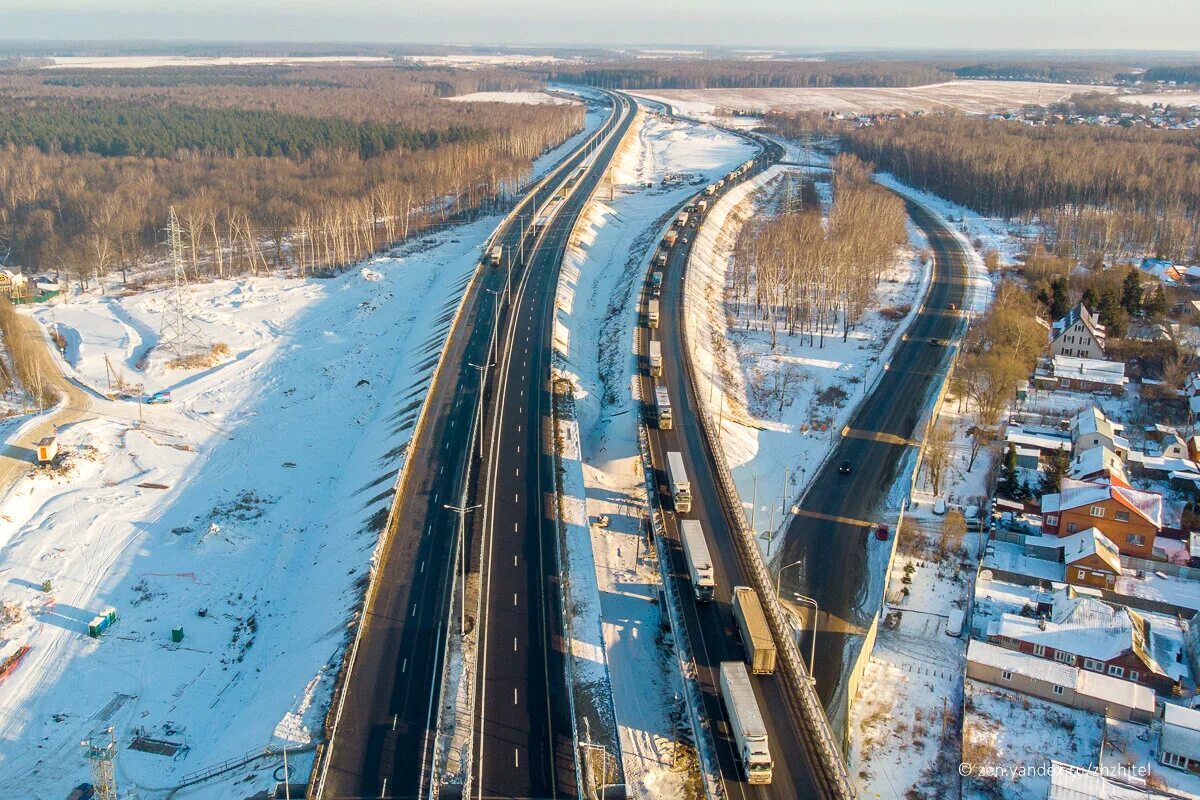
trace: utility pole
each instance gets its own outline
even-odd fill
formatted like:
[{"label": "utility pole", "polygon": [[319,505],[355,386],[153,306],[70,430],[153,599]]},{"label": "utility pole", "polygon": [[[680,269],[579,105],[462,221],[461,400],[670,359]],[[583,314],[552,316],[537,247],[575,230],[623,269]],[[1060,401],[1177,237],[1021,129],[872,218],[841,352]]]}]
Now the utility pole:
[{"label": "utility pole", "polygon": [[484,434],[483,417],[484,395],[486,372],[489,368],[495,365],[494,361],[489,361],[482,365],[469,362],[469,366],[479,370],[480,375],[479,394],[477,405],[478,419],[477,434],[477,438],[479,442],[479,458],[482,459],[484,454]]},{"label": "utility pole", "polygon": [[187,281],[186,268],[184,264],[181,228],[174,208],[172,205],[169,209],[169,223],[168,232],[173,270],[173,286],[167,298],[160,325],[160,343],[177,357],[182,357],[200,344],[200,328],[190,316],[185,306],[183,291]]},{"label": "utility pole", "polygon": [[465,605],[466,601],[465,594],[466,589],[465,585],[467,572],[465,557],[465,515],[471,511],[481,508],[481,504],[460,507],[450,504],[444,504],[445,508],[456,513],[459,519],[458,550],[461,578],[460,627],[460,637],[465,637]]},{"label": "utility pole", "polygon": [[95,734],[81,742],[91,766],[94,790],[94,800],[117,800],[117,792],[113,763],[116,752],[115,735],[114,728],[110,726],[101,733],[103,738]]}]

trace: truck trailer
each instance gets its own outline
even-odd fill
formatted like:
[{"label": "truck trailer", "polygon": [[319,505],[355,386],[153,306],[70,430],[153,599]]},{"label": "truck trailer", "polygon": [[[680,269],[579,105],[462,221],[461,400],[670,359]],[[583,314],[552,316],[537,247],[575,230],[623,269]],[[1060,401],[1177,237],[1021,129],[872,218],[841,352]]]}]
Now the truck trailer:
[{"label": "truck trailer", "polygon": [[497,245],[491,249],[489,257],[490,264],[494,266],[498,266],[502,263],[503,249],[502,245]]},{"label": "truck trailer", "polygon": [[689,217],[689,213],[685,211],[680,213],[676,219],[676,225],[680,228],[686,227]]},{"label": "truck trailer", "polygon": [[733,611],[746,653],[746,660],[754,674],[771,674],[775,671],[776,657],[776,648],[757,594],[750,586],[739,586],[733,588]]},{"label": "truck trailer", "polygon": [[730,727],[747,784],[770,784],[773,776],[773,764],[769,750],[768,734],[745,666],[739,662],[722,662],[720,666],[720,686],[723,701],[728,714]]},{"label": "truck trailer", "polygon": [[683,520],[681,524],[681,538],[684,552],[688,563],[689,575],[692,583],[694,595],[697,602],[711,602],[714,596],[715,586],[714,568],[701,523],[695,520]]},{"label": "truck trailer", "polygon": [[661,377],[663,373],[663,361],[660,342],[656,340],[649,343],[649,359],[650,375],[653,377]]},{"label": "truck trailer", "polygon": [[673,428],[673,418],[669,394],[667,388],[663,386],[657,386],[655,389],[656,411],[657,424],[660,429],[667,430]]},{"label": "truck trailer", "polygon": [[668,482],[675,512],[679,514],[690,513],[692,504],[692,496],[690,482],[685,469],[682,454],[678,452],[668,452]]},{"label": "truck trailer", "polygon": [[648,327],[654,329],[659,327],[660,315],[660,300],[652,299],[648,301],[647,309]]},{"label": "truck trailer", "polygon": [[664,237],[663,243],[666,248],[670,248],[674,246],[678,238],[678,232],[675,230],[669,230]]}]

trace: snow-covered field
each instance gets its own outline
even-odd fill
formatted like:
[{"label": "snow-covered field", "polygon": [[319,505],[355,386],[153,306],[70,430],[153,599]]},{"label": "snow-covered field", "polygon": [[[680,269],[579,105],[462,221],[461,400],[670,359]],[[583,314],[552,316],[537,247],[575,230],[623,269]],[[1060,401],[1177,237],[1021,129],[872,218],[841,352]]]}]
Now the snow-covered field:
[{"label": "snow-covered field", "polygon": [[[582,608],[598,608],[627,784],[632,798],[690,797],[696,794],[695,756],[676,744],[676,728],[686,716],[674,699],[683,693],[662,628],[657,571],[647,557],[642,528],[647,506],[637,442],[638,401],[634,393],[637,364],[633,335],[638,323],[637,302],[653,247],[668,213],[704,183],[750,157],[754,150],[738,138],[698,124],[670,122],[650,114],[614,166],[615,197],[592,200],[578,229],[578,239],[567,252],[560,283],[555,336],[560,370],[576,386],[576,422],[581,448],[580,479],[568,501],[592,520],[606,514],[611,520],[608,529],[586,524],[570,526],[571,564],[592,562],[597,580],[574,583],[599,594],[594,601],[584,601]],[[692,173],[697,184],[661,186],[664,174]]]},{"label": "snow-covered field", "polygon": [[477,92],[446,98],[448,100],[458,102],[498,102],[520,104],[570,104],[572,101],[543,92],[498,92]]},{"label": "snow-covered field", "polygon": [[787,111],[829,111],[857,114],[896,111],[940,111],[989,112],[1018,109],[1025,105],[1048,105],[1082,91],[1115,92],[1113,87],[1084,87],[1068,84],[1010,81],[952,81],[924,86],[901,88],[754,88],[638,91],[637,95],[672,105],[680,113],[693,116],[711,114],[718,108],[764,111],[773,109]]},{"label": "snow-covered field", "polygon": [[152,56],[54,56],[52,64],[47,65],[44,69],[115,69],[214,66],[291,65],[340,63],[386,63],[394,61],[390,56],[305,56],[283,57],[258,56],[214,57],[168,55]]},{"label": "snow-covered field", "polygon": [[1183,106],[1200,105],[1200,92],[1178,91],[1166,91],[1157,93],[1121,95],[1122,102],[1138,105],[1149,106],[1157,103],[1166,106],[1173,106],[1178,107]]},{"label": "snow-covered field", "polygon": [[402,60],[437,66],[451,66],[459,68],[471,68],[501,66],[567,63],[570,60],[554,56],[517,53],[497,54],[480,54],[465,53],[461,54],[435,55],[403,55]]}]

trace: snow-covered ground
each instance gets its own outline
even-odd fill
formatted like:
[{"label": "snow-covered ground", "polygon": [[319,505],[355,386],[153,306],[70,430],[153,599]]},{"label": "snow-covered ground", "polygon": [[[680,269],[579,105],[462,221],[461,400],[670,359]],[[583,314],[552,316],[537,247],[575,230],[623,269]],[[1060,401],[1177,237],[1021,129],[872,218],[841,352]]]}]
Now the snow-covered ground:
[{"label": "snow-covered ground", "polygon": [[[187,313],[205,347],[220,342],[229,348],[209,367],[174,370],[158,338],[168,289],[121,297],[81,295],[35,310],[40,322],[57,327],[67,341],[62,368],[91,394],[92,407],[85,420],[60,429],[64,464],[21,479],[0,503],[0,603],[7,604],[0,639],[31,647],[17,669],[0,683],[0,785],[10,794],[57,800],[89,776],[79,741],[111,725],[118,740],[117,775],[120,784],[156,798],[194,772],[264,746],[309,748],[319,736],[351,613],[361,594],[399,470],[452,317],[497,216],[421,238],[333,279],[242,278],[185,288]],[[239,798],[274,785],[279,759],[246,766],[175,797]],[[172,392],[168,406],[107,399],[111,370],[125,383]],[[181,746],[173,756],[154,755],[127,747],[137,735]],[[119,620],[101,639],[88,638],[87,622],[111,605]],[[305,779],[309,755],[297,752],[289,759],[295,779]],[[534,173],[545,172],[561,151],[540,159]],[[172,643],[172,629],[182,627],[183,641]]]},{"label": "snow-covered ground", "polygon": [[[614,164],[615,197],[594,199],[588,206],[565,260],[560,282],[555,337],[560,372],[576,386],[575,425],[581,438],[581,484],[573,484],[567,501],[591,522],[606,514],[611,521],[607,530],[586,523],[569,526],[571,563],[593,563],[595,583],[574,575],[572,592],[582,587],[595,593],[627,785],[632,797],[649,798],[694,796],[698,790],[695,755],[678,744],[678,727],[686,725],[679,677],[662,630],[658,574],[647,554],[643,533],[647,504],[637,444],[638,399],[635,394],[637,302],[656,239],[671,210],[711,179],[750,157],[754,149],[738,138],[695,123],[670,122],[650,114]],[[665,174],[692,174],[680,184],[661,185]]]},{"label": "snow-covered ground", "polygon": [[506,92],[496,91],[494,92],[478,92],[450,97],[445,99],[457,102],[497,102],[521,104],[568,104],[572,101],[543,92]]},{"label": "snow-covered ground", "polygon": [[[836,435],[883,369],[898,328],[910,321],[930,278],[930,264],[921,264],[917,254],[924,242],[915,228],[909,231],[916,244],[901,250],[876,291],[873,305],[843,341],[840,327],[812,340],[780,331],[775,349],[771,345],[772,335],[744,305],[741,314],[725,290],[736,238],[750,218],[775,214],[781,193],[793,170],[775,167],[732,190],[714,206],[699,233],[689,263],[686,285],[690,307],[688,344],[702,383],[711,387],[707,401],[714,419],[719,422],[724,453],[743,502],[757,500],[752,513],[756,530],[771,532],[783,524],[785,513],[818,470]],[[758,541],[766,557],[772,556],[770,534]]]},{"label": "snow-covered ground", "polygon": [[[899,111],[942,111],[987,112],[1016,110],[1026,105],[1046,105],[1063,100],[1082,89],[1077,85],[1035,82],[970,80],[901,88],[829,87],[817,88],[761,88],[661,90],[634,92],[639,96],[669,104],[681,113],[691,116],[708,116],[719,108],[761,112],[769,110],[835,112],[859,114]],[[1115,92],[1115,87],[1087,87],[1088,91]]]}]

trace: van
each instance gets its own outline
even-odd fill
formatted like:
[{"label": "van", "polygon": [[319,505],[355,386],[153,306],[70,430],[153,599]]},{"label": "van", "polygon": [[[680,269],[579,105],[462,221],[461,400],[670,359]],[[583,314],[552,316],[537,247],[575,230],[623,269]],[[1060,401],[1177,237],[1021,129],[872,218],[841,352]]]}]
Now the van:
[{"label": "van", "polygon": [[944,632],[949,636],[957,638],[961,636],[965,618],[964,612],[959,609],[951,609],[948,614]]}]

